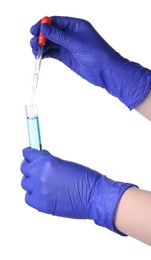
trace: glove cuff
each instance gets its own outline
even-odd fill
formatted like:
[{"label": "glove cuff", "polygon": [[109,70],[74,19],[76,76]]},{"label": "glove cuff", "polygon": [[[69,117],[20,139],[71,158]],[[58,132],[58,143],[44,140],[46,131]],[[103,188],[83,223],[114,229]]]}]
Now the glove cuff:
[{"label": "glove cuff", "polygon": [[132,62],[128,62],[126,66],[124,66],[126,76],[121,85],[121,91],[119,92],[119,96],[118,98],[131,110],[142,102],[148,93],[151,87],[151,70],[148,69],[141,66],[140,64]]},{"label": "glove cuff", "polygon": [[151,87],[151,70],[148,69],[143,67],[139,64],[134,62],[132,62],[120,56],[119,60],[113,61],[110,64],[110,66],[100,71],[100,79],[99,86],[101,86],[105,88],[109,94],[110,94],[116,97],[131,110],[135,107],[141,103],[148,93]]},{"label": "glove cuff", "polygon": [[134,186],[138,187],[137,186],[133,184],[120,182],[116,182],[112,180],[107,178],[106,176],[101,176],[97,181],[92,198],[93,203],[91,208],[92,210],[93,219],[95,223],[96,224],[106,228],[116,233],[121,235],[126,236],[126,234],[124,234],[116,229],[114,223],[116,210],[119,202],[124,192],[129,188]]}]

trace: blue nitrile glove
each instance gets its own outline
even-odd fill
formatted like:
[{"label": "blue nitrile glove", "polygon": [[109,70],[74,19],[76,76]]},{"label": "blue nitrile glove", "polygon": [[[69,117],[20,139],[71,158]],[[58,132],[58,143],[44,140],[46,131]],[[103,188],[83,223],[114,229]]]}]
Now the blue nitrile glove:
[{"label": "blue nitrile glove", "polygon": [[26,203],[39,211],[50,214],[69,218],[82,219],[89,219],[94,220],[96,224],[107,228],[119,234],[124,235],[114,227],[114,219],[117,206],[119,201],[125,190],[134,185],[128,183],[116,182],[91,169],[84,166],[57,158],[46,151],[40,151],[30,148],[25,148],[23,151],[24,160],[21,166],[21,171],[24,175],[21,182],[22,188],[27,191],[25,198]]},{"label": "blue nitrile glove", "polygon": [[[132,62],[124,58],[111,47],[98,33],[89,22],[82,19],[76,19],[76,18],[52,16],[52,25],[44,24],[41,27],[42,34],[48,39],[44,51],[43,57],[51,57],[61,61],[75,72],[88,81],[93,84],[105,88],[109,93],[118,98],[131,110],[143,100],[147,94],[151,86],[151,71],[137,63]],[[34,54],[36,57],[38,49],[37,38],[40,31],[40,20],[36,25],[32,26],[30,31],[34,36],[30,43]]]}]

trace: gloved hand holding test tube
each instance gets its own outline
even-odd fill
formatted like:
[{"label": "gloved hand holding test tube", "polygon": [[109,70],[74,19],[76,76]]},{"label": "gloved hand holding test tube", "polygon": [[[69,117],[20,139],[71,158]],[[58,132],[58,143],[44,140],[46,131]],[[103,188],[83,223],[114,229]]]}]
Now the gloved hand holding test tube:
[{"label": "gloved hand holding test tube", "polygon": [[[43,46],[44,46],[46,42],[46,38],[43,36],[41,32],[40,33],[38,39],[39,48],[37,58],[36,56],[36,61],[33,79],[32,88],[32,92],[30,104],[25,106],[26,110],[27,123],[29,140],[30,147],[38,150],[42,150],[42,146],[41,139],[40,130],[38,113],[38,109],[37,104],[34,104],[34,100],[35,94],[37,88],[40,70],[42,57],[43,51]],[[51,24],[52,22],[51,18],[50,18],[46,16],[41,19],[41,26],[44,22],[45,23]]]}]

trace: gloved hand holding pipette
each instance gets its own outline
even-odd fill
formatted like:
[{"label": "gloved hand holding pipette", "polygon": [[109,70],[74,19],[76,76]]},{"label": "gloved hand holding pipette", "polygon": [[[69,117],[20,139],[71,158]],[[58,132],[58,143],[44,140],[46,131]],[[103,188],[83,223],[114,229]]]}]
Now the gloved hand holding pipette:
[{"label": "gloved hand holding pipette", "polygon": [[129,60],[124,58],[118,53],[103,39],[89,22],[81,19],[66,17],[52,16],[52,25],[44,24],[40,27],[40,21],[31,27],[31,32],[34,36],[31,41],[31,45],[34,55],[37,55],[38,49],[37,38],[40,30],[47,39],[47,43],[44,49],[43,58],[51,57],[59,60],[79,75],[91,83],[104,88],[112,95],[116,97],[130,109],[132,109],[140,103],[145,97],[149,91],[151,86],[151,72],[149,69],[142,67],[139,63],[131,62]]}]

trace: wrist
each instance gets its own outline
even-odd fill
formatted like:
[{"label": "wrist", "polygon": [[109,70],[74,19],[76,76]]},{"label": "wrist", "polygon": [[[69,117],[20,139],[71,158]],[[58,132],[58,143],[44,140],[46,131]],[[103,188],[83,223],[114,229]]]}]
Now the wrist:
[{"label": "wrist", "polygon": [[91,205],[92,218],[96,224],[106,228],[112,231],[121,235],[125,235],[116,229],[115,225],[114,225],[116,210],[120,200],[125,191],[129,188],[135,186],[134,184],[120,182],[116,182],[110,179],[109,179],[105,176],[100,176],[100,178],[98,179],[94,188],[94,192],[92,194],[92,201],[93,201]]}]

